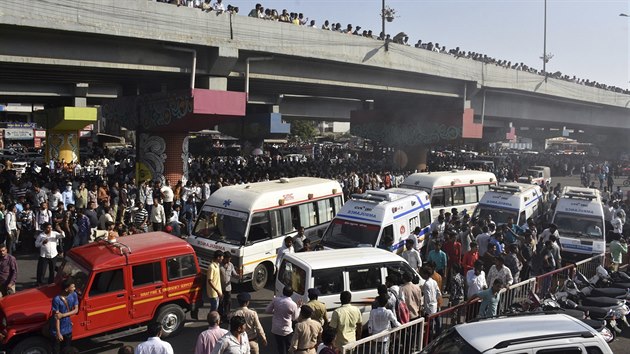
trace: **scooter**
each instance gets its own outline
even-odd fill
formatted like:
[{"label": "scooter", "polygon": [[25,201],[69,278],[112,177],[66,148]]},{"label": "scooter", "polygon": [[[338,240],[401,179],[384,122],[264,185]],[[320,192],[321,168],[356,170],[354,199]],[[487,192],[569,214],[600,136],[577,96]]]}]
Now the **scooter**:
[{"label": "scooter", "polygon": [[580,307],[584,310],[595,313],[598,313],[598,318],[611,310],[615,318],[622,321],[626,326],[630,326],[626,317],[630,313],[630,309],[624,299],[619,299],[607,297],[589,297],[581,291],[573,280],[567,280],[564,284],[562,291],[556,293],[556,297],[563,300],[568,299],[576,302],[580,302]]}]

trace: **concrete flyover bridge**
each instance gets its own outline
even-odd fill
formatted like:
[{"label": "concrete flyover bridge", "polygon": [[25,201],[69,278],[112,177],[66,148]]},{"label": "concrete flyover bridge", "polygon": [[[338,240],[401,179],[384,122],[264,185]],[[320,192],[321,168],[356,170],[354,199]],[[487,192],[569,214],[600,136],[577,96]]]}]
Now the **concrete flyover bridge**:
[{"label": "concrete flyover bridge", "polygon": [[[396,44],[385,51],[381,41],[311,28],[250,18],[243,15],[217,14],[150,1],[89,0],[27,1],[3,0],[0,12],[0,96],[7,102],[41,102],[58,106],[83,104],[107,106],[102,115],[113,124],[135,129],[145,118],[124,119],[129,114],[152,116],[159,135],[169,134],[170,126],[157,124],[167,120],[155,111],[155,98],[176,97],[190,107],[199,107],[181,115],[196,129],[221,124],[228,130],[244,133],[241,137],[259,145],[265,135],[287,132],[286,119],[305,119],[351,121],[354,133],[396,144],[409,153],[411,164],[422,163],[422,152],[428,145],[465,138],[480,139],[486,133],[509,132],[511,127],[544,125],[570,129],[592,129],[599,134],[626,134],[630,128],[630,96],[551,78],[546,81],[539,75]],[[256,129],[237,129],[250,123],[256,123]],[[178,124],[180,138],[187,128]],[[122,97],[151,95],[132,100]],[[196,102],[187,101],[184,96],[196,97]]]}]

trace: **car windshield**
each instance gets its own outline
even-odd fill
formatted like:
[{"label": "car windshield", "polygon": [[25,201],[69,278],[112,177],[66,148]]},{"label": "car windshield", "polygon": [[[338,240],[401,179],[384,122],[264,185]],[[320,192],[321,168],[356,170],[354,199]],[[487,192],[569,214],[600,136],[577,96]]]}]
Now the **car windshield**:
[{"label": "car windshield", "polygon": [[598,239],[603,237],[603,227],[601,218],[595,218],[579,215],[562,213],[560,212],[555,215],[553,223],[557,225],[559,234],[565,236],[569,236],[583,238],[589,238]]},{"label": "car windshield", "polygon": [[492,220],[497,224],[507,224],[507,220],[511,217],[516,224],[518,216],[516,211],[509,210],[505,209],[493,208],[479,205],[476,212],[474,216],[475,216],[481,219],[486,219],[487,215],[491,215]]},{"label": "car windshield", "polygon": [[482,354],[469,344],[454,328],[450,328],[441,334],[426,347],[422,350],[421,354]]},{"label": "car windshield", "polygon": [[360,246],[367,246],[374,247],[378,238],[380,229],[379,225],[370,225],[336,218],[331,223],[323,237],[322,242],[322,246],[333,248],[350,248]]},{"label": "car windshield", "polygon": [[192,235],[213,240],[239,245],[244,244],[248,215],[247,213],[211,207],[202,210],[198,218]]},{"label": "car windshield", "polygon": [[88,281],[89,271],[71,258],[66,258],[59,271],[57,275],[56,283],[60,285],[64,279],[71,278],[75,281],[74,282],[77,294],[80,296],[82,295],[86,285]]}]

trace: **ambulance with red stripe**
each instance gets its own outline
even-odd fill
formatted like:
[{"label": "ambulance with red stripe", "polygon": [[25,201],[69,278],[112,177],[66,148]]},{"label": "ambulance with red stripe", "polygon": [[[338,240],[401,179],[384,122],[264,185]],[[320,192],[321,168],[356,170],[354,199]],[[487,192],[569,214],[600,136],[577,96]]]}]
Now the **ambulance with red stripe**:
[{"label": "ambulance with red stripe", "polygon": [[232,256],[231,260],[240,276],[231,278],[233,283],[250,283],[253,290],[258,290],[264,287],[275,272],[277,250],[282,247],[285,236],[296,236],[299,226],[304,227],[306,237],[314,242],[319,240],[327,226],[343,205],[342,188],[338,182],[326,179],[307,177],[295,177],[269,181],[223,187],[214,192],[203,205],[197,220],[192,235],[186,238],[195,250],[202,268],[207,268],[211,261],[215,250],[230,252]]}]

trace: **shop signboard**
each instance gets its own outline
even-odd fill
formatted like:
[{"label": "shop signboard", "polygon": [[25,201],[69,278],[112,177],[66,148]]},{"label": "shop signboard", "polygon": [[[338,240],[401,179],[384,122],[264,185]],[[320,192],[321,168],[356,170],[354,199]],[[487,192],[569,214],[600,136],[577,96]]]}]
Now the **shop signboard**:
[{"label": "shop signboard", "polygon": [[31,128],[8,128],[4,130],[4,138],[7,140],[33,140],[34,136],[34,130]]}]

